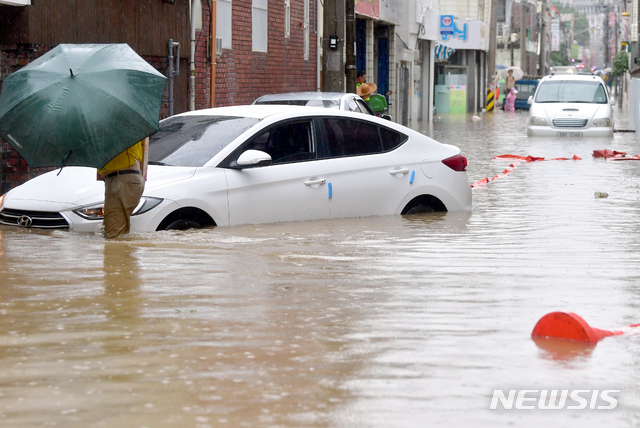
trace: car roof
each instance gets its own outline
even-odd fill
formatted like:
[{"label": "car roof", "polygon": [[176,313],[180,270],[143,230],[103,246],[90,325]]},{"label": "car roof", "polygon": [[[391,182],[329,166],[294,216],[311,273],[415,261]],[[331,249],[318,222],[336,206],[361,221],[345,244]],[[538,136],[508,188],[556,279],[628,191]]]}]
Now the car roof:
[{"label": "car roof", "polygon": [[546,76],[541,79],[541,83],[545,81],[556,81],[560,80],[567,81],[596,81],[604,83],[602,79],[598,76],[592,74],[588,74],[564,74],[550,75]]},{"label": "car roof", "polygon": [[273,101],[296,100],[339,100],[345,95],[357,96],[357,94],[336,92],[291,92],[287,93],[267,94],[256,99],[254,103],[258,101]]},{"label": "car roof", "polygon": [[356,112],[318,107],[296,106],[277,104],[252,104],[250,105],[245,105],[222,107],[213,108],[190,111],[177,114],[170,117],[187,116],[216,116],[245,117],[254,118],[259,120],[274,116],[288,116],[292,117],[305,116],[334,116],[352,117],[360,119],[376,117]]}]

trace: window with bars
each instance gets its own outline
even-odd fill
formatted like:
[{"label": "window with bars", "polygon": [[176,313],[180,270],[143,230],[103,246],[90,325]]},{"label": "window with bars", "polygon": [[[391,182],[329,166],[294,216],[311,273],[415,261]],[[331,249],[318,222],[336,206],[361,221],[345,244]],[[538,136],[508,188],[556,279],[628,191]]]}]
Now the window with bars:
[{"label": "window with bars", "polygon": [[216,36],[222,38],[222,47],[225,49],[232,49],[232,0],[217,0],[216,13]]},{"label": "window with bars", "polygon": [[252,51],[267,52],[268,50],[268,0],[252,0]]},{"label": "window with bars", "polygon": [[291,32],[291,13],[290,0],[284,0],[284,37],[286,38],[290,38]]}]

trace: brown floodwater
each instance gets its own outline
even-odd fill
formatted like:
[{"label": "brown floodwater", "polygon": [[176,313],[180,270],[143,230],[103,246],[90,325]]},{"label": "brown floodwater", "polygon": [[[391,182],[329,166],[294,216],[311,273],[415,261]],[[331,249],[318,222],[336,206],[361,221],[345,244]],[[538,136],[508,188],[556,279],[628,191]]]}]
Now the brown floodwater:
[{"label": "brown floodwater", "polygon": [[[640,146],[634,133],[616,133],[613,138],[572,140],[526,138],[526,112],[494,112],[476,123],[471,115],[437,116],[429,134],[441,142],[458,145],[468,159],[469,183],[500,174],[513,163],[512,172],[474,190],[472,212],[349,219],[136,234],[108,242],[99,235],[0,227],[0,427],[149,427],[443,427],[636,426],[640,424],[640,335],[609,336],[593,347],[530,339],[533,326],[544,314],[558,310],[576,312],[595,328],[612,329],[640,322],[640,182],[640,161],[608,161],[592,158],[592,150],[611,149],[640,155]],[[578,390],[615,390],[615,409],[547,410],[489,409],[494,390]],[[518,161],[493,159],[503,154],[552,158],[580,156],[581,160]],[[608,198],[594,198],[595,191],[608,192]]]}]

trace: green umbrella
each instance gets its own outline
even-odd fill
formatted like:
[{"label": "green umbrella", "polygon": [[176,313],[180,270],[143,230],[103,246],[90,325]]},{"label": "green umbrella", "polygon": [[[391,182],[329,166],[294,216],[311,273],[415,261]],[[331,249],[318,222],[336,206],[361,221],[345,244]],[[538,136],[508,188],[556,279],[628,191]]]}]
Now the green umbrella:
[{"label": "green umbrella", "polygon": [[166,78],[125,44],[96,44],[78,45],[62,44],[6,78],[0,94],[0,135],[15,148],[31,167],[75,165],[101,168],[119,153],[158,130],[160,109]]}]

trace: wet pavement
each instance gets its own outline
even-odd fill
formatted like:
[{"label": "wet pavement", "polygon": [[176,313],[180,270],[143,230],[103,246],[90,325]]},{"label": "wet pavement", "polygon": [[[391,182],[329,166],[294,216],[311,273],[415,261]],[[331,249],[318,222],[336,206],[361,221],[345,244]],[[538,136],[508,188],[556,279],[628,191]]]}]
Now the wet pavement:
[{"label": "wet pavement", "polygon": [[[561,309],[577,313],[594,327],[611,329],[640,322],[639,251],[640,162],[593,159],[592,150],[609,149],[640,155],[636,134],[620,132],[608,139],[535,139],[526,137],[526,112],[493,112],[474,122],[471,115],[437,116],[430,134],[442,142],[458,145],[468,159],[469,183],[513,171],[473,190],[473,211],[465,213],[380,217],[138,234],[107,242],[99,235],[0,228],[0,427],[353,427],[640,426],[640,334],[606,338],[594,347],[557,346],[531,341],[530,333],[539,317]],[[615,390],[616,408],[598,411],[602,400],[582,410],[490,410],[493,391],[544,390],[576,391]],[[493,159],[503,154],[580,160],[549,160],[534,162]],[[624,130],[627,124],[622,114],[615,127]],[[595,191],[608,192],[608,198],[594,198]]]}]

